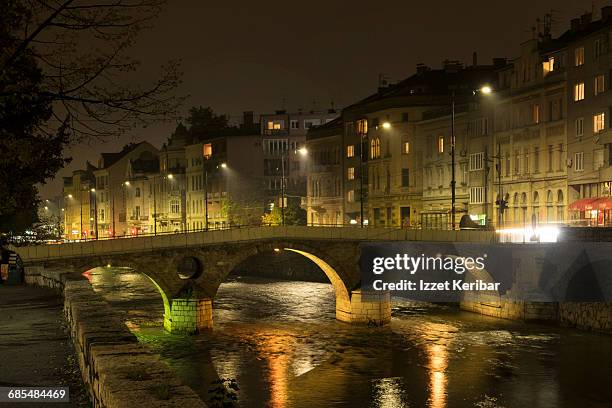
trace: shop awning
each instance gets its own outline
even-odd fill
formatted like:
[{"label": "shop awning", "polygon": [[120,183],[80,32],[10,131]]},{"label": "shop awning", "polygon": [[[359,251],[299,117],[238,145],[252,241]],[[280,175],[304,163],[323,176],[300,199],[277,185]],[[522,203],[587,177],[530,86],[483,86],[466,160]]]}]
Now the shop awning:
[{"label": "shop awning", "polygon": [[580,199],[570,204],[569,210],[578,211],[604,210],[612,209],[612,198],[606,197],[601,197],[597,198],[588,198]]},{"label": "shop awning", "polygon": [[584,211],[596,209],[593,205],[594,202],[598,200],[598,198],[584,198],[576,201],[575,201],[569,205],[569,210],[578,211]]},{"label": "shop awning", "polygon": [[612,199],[608,197],[602,197],[597,199],[593,202],[593,204],[597,210],[605,210],[612,209]]}]

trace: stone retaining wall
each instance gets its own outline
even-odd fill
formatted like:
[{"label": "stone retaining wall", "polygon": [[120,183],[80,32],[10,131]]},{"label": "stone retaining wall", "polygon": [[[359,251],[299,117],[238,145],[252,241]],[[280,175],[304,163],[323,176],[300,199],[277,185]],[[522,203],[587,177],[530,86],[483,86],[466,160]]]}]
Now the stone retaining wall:
[{"label": "stone retaining wall", "polygon": [[174,372],[162,362],[158,356],[140,344],[137,339],[126,327],[120,314],[111,307],[99,294],[95,293],[88,282],[65,273],[32,267],[26,268],[25,275],[26,284],[55,288],[64,295],[64,311],[71,330],[71,336],[76,352],[84,382],[89,392],[93,407],[121,408],[136,407],[207,407],[192,389],[182,384]]},{"label": "stone retaining wall", "polygon": [[460,302],[460,309],[488,316],[513,320],[534,321],[548,321],[557,323],[561,325],[587,330],[612,334],[612,304],[600,302],[585,302],[579,303],[565,302],[561,303],[555,302],[532,302],[511,300],[498,297],[496,301],[480,301],[476,299]]}]

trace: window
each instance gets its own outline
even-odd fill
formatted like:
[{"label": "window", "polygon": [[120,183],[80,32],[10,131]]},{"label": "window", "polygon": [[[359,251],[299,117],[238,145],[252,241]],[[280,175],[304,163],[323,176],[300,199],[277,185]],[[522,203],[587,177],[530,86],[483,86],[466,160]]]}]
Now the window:
[{"label": "window", "polygon": [[558,171],[562,171],[563,169],[563,155],[564,147],[563,143],[560,143],[558,147],[559,147],[558,153]]},{"label": "window", "polygon": [[354,180],[355,178],[355,168],[353,167],[349,167],[347,170],[347,179],[350,180]]},{"label": "window", "polygon": [[534,149],[534,173],[538,173],[539,171],[539,159],[540,155],[539,146],[535,146]]},{"label": "window", "polygon": [[551,172],[553,168],[553,147],[552,145],[548,145],[548,172]]},{"label": "window", "polygon": [[576,67],[584,65],[584,47],[583,46],[576,48],[574,51],[574,60],[575,64],[574,64]]},{"label": "window", "polygon": [[176,214],[178,214],[180,211],[180,206],[179,201],[175,200],[172,200],[170,204],[171,213]]},{"label": "window", "polygon": [[595,59],[597,59],[601,56],[603,51],[602,42],[600,39],[596,39],[594,42],[594,55]]},{"label": "window", "polygon": [[354,190],[349,190],[347,193],[347,201],[349,202],[353,202],[355,201],[355,197]]},{"label": "window", "polygon": [[524,174],[529,174],[530,169],[529,166],[529,148],[525,147],[523,151],[524,155]]},{"label": "window", "polygon": [[318,126],[321,124],[321,120],[319,119],[306,119],[308,120],[304,120],[304,127],[305,129],[309,129],[313,127],[314,126]]},{"label": "window", "polygon": [[381,157],[381,145],[380,140],[379,138],[375,138],[371,140],[370,145],[370,155],[371,159],[376,159]]},{"label": "window", "polygon": [[535,125],[536,124],[540,123],[540,106],[539,104],[536,104],[532,105],[532,121]]},{"label": "window", "polygon": [[401,181],[402,183],[402,187],[409,187],[409,169],[407,168],[403,168],[402,171],[402,177]]},{"label": "window", "polygon": [[470,204],[482,204],[484,200],[484,187],[471,187],[470,190]]},{"label": "window", "polygon": [[203,156],[204,158],[209,159],[212,155],[212,144],[210,143],[208,143],[203,145]]},{"label": "window", "polygon": [[581,116],[581,118],[577,118],[575,122],[575,135],[576,137],[580,137],[583,136],[584,132],[584,120]]},{"label": "window", "polygon": [[516,150],[514,154],[514,174],[517,175],[519,174],[520,170],[520,154],[518,150]]},{"label": "window", "polygon": [[584,100],[585,96],[584,95],[584,82],[579,83],[575,84],[574,89],[574,101],[579,101]]},{"label": "window", "polygon": [[444,138],[443,136],[439,136],[437,140],[437,147],[438,153],[443,153],[444,151]]},{"label": "window", "polygon": [[299,129],[299,120],[292,120],[291,119],[290,124],[291,129]]},{"label": "window", "polygon": [[280,130],[284,129],[284,120],[270,120],[272,121],[268,121],[266,127],[269,130]]},{"label": "window", "polygon": [[596,133],[603,131],[605,128],[605,113],[602,112],[595,115],[594,114],[593,128],[593,132]]},{"label": "window", "polygon": [[547,61],[543,62],[543,74],[546,75],[550,72],[554,71],[554,67],[555,59],[552,55],[551,57],[549,57]]},{"label": "window", "polygon": [[574,154],[574,170],[577,171],[584,171],[584,154],[583,152],[579,152]]},{"label": "window", "polygon": [[367,119],[361,119],[357,121],[357,132],[359,135],[363,135],[367,134],[368,130],[368,124]]},{"label": "window", "polygon": [[508,150],[505,154],[505,175],[508,176],[510,175],[511,169],[510,171],[511,165],[511,155],[509,151]]},{"label": "window", "polygon": [[354,157],[355,151],[354,153],[355,147],[354,145],[348,145],[347,148],[347,158],[351,158]]},{"label": "window", "polygon": [[402,115],[402,122],[408,122],[409,118],[409,116],[408,112],[403,112]]},{"label": "window", "polygon": [[141,192],[139,187],[138,186],[135,190],[135,197],[140,197],[140,194]]},{"label": "window", "polygon": [[596,75],[594,81],[594,94],[597,95],[603,93],[605,90],[605,76],[602,74],[598,75]]},{"label": "window", "polygon": [[404,142],[403,145],[403,153],[406,154],[410,154],[411,147],[410,142]]},{"label": "window", "polygon": [[469,170],[472,171],[482,170],[483,168],[484,159],[484,155],[483,151],[478,153],[470,154],[469,161]]}]

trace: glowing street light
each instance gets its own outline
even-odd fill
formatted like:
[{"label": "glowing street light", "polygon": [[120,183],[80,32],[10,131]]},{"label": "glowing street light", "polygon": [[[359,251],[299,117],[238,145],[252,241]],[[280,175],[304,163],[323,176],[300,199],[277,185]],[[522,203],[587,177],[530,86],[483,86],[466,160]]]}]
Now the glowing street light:
[{"label": "glowing street light", "polygon": [[225,163],[221,163],[220,166],[221,168],[225,169],[227,168],[227,164],[224,162]]},{"label": "glowing street light", "polygon": [[129,186],[130,184],[130,182],[129,181],[125,181],[124,184],[125,186]]},{"label": "glowing street light", "polygon": [[484,86],[479,90],[484,94],[491,94],[492,92],[492,88],[489,86]]},{"label": "glowing street light", "polygon": [[383,129],[387,129],[387,130],[391,128],[391,123],[389,122],[383,122],[382,125]]},{"label": "glowing street light", "polygon": [[71,199],[73,198],[73,195],[72,194],[68,194],[68,196],[67,197]]},{"label": "glowing street light", "polygon": [[169,179],[173,179],[173,174],[168,174],[167,178]]},{"label": "glowing street light", "polygon": [[304,156],[308,155],[308,149],[305,147],[301,147],[301,148],[297,150],[300,155]]}]

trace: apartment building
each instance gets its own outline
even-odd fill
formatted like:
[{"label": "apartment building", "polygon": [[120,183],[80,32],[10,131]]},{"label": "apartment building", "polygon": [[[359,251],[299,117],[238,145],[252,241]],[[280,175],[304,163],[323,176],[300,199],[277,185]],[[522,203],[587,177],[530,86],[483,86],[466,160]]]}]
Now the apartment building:
[{"label": "apartment building", "polygon": [[571,21],[570,29],[558,38],[566,58],[565,68],[567,79],[567,125],[568,133],[567,166],[569,192],[569,221],[574,225],[608,226],[612,225],[612,142],[611,117],[612,95],[610,88],[612,61],[612,47],[610,43],[612,34],[612,7],[603,7],[601,11],[601,20],[592,21],[592,15],[588,13]]},{"label": "apartment building", "polygon": [[262,140],[264,167],[264,175],[269,204],[280,206],[280,198],[282,194],[281,181],[285,180],[284,190],[286,199],[293,199],[299,205],[302,197],[306,196],[306,168],[303,156],[297,151],[306,143],[306,135],[309,129],[329,122],[338,117],[338,113],[333,108],[326,111],[299,111],[291,114],[284,110],[279,110],[272,114],[260,114],[260,125]]},{"label": "apartment building", "polygon": [[65,238],[71,240],[95,238],[97,229],[95,217],[95,180],[94,173],[96,168],[87,161],[85,170],[75,170],[70,177],[63,177],[64,212],[63,210],[64,234]]},{"label": "apartment building", "polygon": [[495,207],[497,226],[516,227],[543,223],[564,222],[567,218],[567,139],[566,120],[567,114],[565,70],[565,54],[563,49],[557,49],[551,40],[532,39],[521,44],[521,55],[499,73],[501,86],[495,93],[495,117],[494,121],[495,141],[499,154],[497,179],[494,183],[497,191],[496,202],[501,196],[508,207],[503,213],[499,213],[499,206]]},{"label": "apartment building", "polygon": [[198,143],[188,145],[185,149],[186,167],[186,220],[187,230],[196,230],[229,227],[233,225],[248,225],[260,222],[264,207],[265,195],[264,162],[261,135],[239,135],[208,138]]},{"label": "apartment building", "polygon": [[306,140],[306,147],[308,154],[306,169],[308,175],[306,196],[302,200],[302,206],[307,212],[307,224],[314,226],[337,226],[344,224],[344,214],[342,192],[343,175],[342,170],[342,154],[350,158],[355,156],[355,150],[354,145],[341,152],[343,128],[342,119],[338,118],[330,122],[313,128],[308,133]]},{"label": "apartment building", "polygon": [[[380,89],[377,93],[343,110],[342,115],[344,123],[343,151],[350,151],[351,147],[358,153],[351,157],[345,157],[343,162],[345,222],[368,225],[416,227],[421,225],[424,219],[428,222],[444,212],[444,222],[449,223],[449,206],[431,202],[424,208],[423,180],[425,167],[431,172],[434,167],[450,174],[450,135],[452,95],[461,101],[485,84],[493,84],[496,80],[496,70],[506,62],[501,58],[490,65],[478,65],[475,60],[472,66],[466,67],[455,61],[444,61],[442,69],[432,69],[419,63],[414,75],[394,85]],[[450,198],[450,176],[443,176],[437,189],[438,201]],[[443,124],[428,121],[435,117],[441,117]],[[436,157],[427,153],[430,149],[439,149]],[[426,167],[425,158],[429,160]]]},{"label": "apartment building", "polygon": [[117,152],[102,153],[98,162],[98,168],[94,171],[95,185],[96,216],[98,225],[99,237],[109,237],[130,235],[132,231],[130,230],[129,219],[132,208],[128,211],[127,201],[130,191],[128,169],[130,162],[139,158],[143,154],[157,157],[159,153],[157,149],[148,142],[127,144],[121,151]]}]

